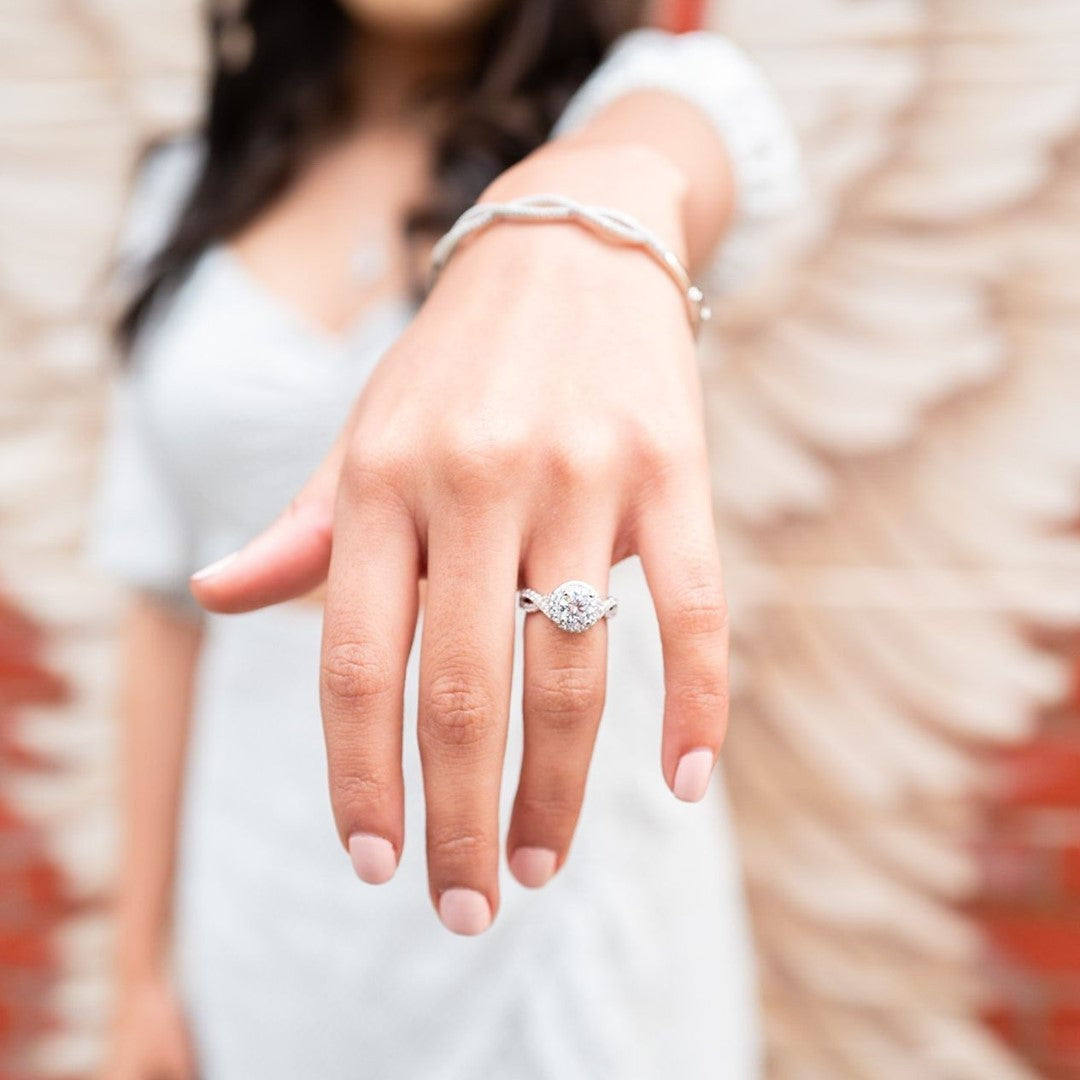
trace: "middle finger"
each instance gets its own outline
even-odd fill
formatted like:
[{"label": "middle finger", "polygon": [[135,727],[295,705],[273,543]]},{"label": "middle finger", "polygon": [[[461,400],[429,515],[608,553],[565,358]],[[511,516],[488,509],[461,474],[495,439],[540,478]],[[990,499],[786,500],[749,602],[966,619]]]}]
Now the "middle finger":
[{"label": "middle finger", "polygon": [[520,552],[520,534],[504,515],[451,511],[432,521],[428,536],[428,582],[421,645],[418,735],[424,782],[429,880],[432,898],[446,927],[458,934],[482,933],[490,923],[498,906],[498,809],[510,698],[514,634],[515,593]]}]

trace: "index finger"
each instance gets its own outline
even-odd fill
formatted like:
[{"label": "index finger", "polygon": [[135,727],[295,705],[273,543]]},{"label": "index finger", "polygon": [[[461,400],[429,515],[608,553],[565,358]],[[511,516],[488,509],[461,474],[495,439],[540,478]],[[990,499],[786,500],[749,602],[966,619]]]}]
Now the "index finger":
[{"label": "index finger", "polygon": [[379,498],[378,494],[346,479],[339,499],[324,611],[320,679],[320,695],[332,807],[341,839],[348,849],[357,875],[371,884],[383,883],[395,873],[403,842],[402,716],[405,673],[415,629],[418,602],[419,548],[413,519],[400,503]]}]

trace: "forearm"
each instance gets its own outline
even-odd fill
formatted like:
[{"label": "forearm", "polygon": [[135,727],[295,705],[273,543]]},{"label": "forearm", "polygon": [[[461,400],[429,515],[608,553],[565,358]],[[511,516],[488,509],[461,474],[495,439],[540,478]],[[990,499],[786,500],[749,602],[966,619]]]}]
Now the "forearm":
[{"label": "forearm", "polygon": [[160,974],[168,928],[181,789],[194,675],[201,638],[198,624],[186,615],[175,613],[149,597],[136,597],[127,619],[124,646],[124,666],[121,702],[122,736],[121,756],[123,841],[117,910],[118,974],[121,983],[135,983]]},{"label": "forearm", "polygon": [[499,177],[484,194],[483,199],[509,198],[542,189],[615,206],[631,213],[661,234],[692,269],[700,265],[720,242],[733,210],[733,183],[727,154],[719,133],[694,105],[669,92],[642,89],[622,96],[574,133],[551,141]]}]

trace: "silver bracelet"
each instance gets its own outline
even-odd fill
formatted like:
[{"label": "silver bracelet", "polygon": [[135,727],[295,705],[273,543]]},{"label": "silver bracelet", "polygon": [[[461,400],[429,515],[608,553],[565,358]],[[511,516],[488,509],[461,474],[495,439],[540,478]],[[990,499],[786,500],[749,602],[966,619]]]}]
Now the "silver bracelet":
[{"label": "silver bracelet", "polygon": [[499,221],[551,222],[574,221],[622,243],[638,246],[651,255],[667,272],[683,292],[694,337],[698,336],[701,324],[711,317],[703,292],[692,280],[681,260],[658,237],[630,215],[614,208],[583,204],[563,196],[551,194],[533,194],[502,203],[479,203],[466,210],[434,246],[431,258],[431,282],[432,286],[462,240],[469,235]]}]

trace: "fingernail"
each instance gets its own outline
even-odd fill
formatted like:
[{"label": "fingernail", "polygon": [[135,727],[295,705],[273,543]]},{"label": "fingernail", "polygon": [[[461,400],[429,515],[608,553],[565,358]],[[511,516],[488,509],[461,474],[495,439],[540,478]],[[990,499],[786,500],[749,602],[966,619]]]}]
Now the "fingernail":
[{"label": "fingernail", "polygon": [[235,551],[226,555],[191,575],[191,580],[203,580],[217,574],[236,558],[240,552]]},{"label": "fingernail", "polygon": [[556,868],[557,856],[555,851],[538,847],[519,847],[510,857],[509,864],[514,877],[523,885],[530,888],[539,888],[546,884],[554,874]]},{"label": "fingernail", "polygon": [[464,935],[474,935],[484,932],[490,925],[492,920],[491,909],[487,899],[478,891],[466,888],[450,888],[443,892],[439,901],[439,916],[445,926],[454,933]]},{"label": "fingernail", "polygon": [[700,801],[706,793],[715,761],[715,754],[711,748],[700,748],[684,754],[680,760],[676,770],[672,789],[675,796],[681,800],[690,802]]},{"label": "fingernail", "polygon": [[356,833],[349,837],[348,848],[354,870],[359,878],[369,884],[382,884],[392,879],[397,867],[397,858],[392,844],[384,838],[371,834]]}]

